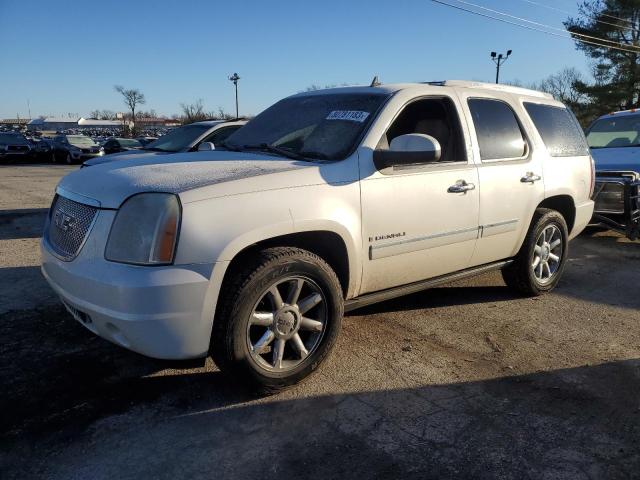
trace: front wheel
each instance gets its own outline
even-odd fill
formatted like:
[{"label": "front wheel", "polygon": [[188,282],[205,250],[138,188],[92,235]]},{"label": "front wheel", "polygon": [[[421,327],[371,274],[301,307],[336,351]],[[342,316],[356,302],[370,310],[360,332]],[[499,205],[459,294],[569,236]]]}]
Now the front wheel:
[{"label": "front wheel", "polygon": [[272,393],[299,382],[317,369],[331,351],[340,329],[343,312],[343,300],[342,289],[335,273],[327,263],[315,254],[298,248],[279,247],[264,250],[243,262],[245,268],[235,268],[229,273],[221,292],[220,307],[215,318],[211,344],[213,359],[223,372],[241,381],[259,393]]},{"label": "front wheel", "polygon": [[65,160],[65,162],[67,165],[71,165],[73,164],[73,160],[70,154],[67,153]]},{"label": "front wheel", "polygon": [[564,218],[558,211],[542,208],[537,210],[522,246],[513,263],[501,271],[504,281],[510,288],[526,296],[537,296],[550,291],[554,289],[559,281],[564,269],[568,252],[568,229]]}]

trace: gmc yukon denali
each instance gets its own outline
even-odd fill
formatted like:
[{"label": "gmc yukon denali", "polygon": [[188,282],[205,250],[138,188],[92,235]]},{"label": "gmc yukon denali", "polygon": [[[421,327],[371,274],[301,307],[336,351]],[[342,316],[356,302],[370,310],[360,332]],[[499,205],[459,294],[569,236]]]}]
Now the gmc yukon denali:
[{"label": "gmc yukon denali", "polygon": [[593,215],[594,167],[585,138],[570,110],[544,93],[512,87],[459,81],[339,88],[298,94],[278,101],[211,151],[181,153],[100,164],[68,174],[58,185],[42,241],[42,271],[73,317],[91,331],[119,345],[151,357],[177,359],[211,356],[222,371],[260,391],[274,391],[300,381],[320,366],[335,343],[344,311],[469,276],[500,269],[507,286],[523,295],[540,295],[555,288],[565,268],[570,240],[582,231]]}]

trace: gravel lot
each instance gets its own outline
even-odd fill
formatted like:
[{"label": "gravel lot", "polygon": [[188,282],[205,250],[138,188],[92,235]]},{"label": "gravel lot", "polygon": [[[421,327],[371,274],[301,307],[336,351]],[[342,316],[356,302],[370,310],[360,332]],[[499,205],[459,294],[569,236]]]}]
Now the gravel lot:
[{"label": "gravel lot", "polygon": [[0,166],[0,380],[4,390],[0,400],[0,475],[3,479],[202,478],[407,478],[640,479],[640,246],[611,233],[585,234],[572,243],[570,264],[556,292],[538,299],[513,297],[496,273],[355,311],[345,319],[342,335],[327,365],[307,382],[284,393],[266,398],[252,398],[227,382],[208,359],[204,365],[154,361],[129,352],[95,337],[61,309],[39,272],[37,242],[56,181],[70,166]]}]

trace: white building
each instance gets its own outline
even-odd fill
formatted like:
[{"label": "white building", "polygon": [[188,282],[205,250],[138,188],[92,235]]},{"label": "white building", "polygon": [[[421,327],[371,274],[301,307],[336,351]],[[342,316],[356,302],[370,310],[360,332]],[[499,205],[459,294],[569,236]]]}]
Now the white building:
[{"label": "white building", "polygon": [[69,129],[84,128],[98,129],[103,128],[113,129],[122,127],[122,122],[115,120],[101,120],[81,118],[77,119],[65,117],[46,117],[31,120],[28,124],[28,128],[33,130],[56,131],[60,131]]}]

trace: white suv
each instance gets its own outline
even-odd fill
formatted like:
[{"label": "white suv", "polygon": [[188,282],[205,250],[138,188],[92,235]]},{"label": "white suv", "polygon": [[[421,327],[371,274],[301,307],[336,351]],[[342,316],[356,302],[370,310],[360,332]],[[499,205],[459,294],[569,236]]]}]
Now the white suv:
[{"label": "white suv", "polygon": [[117,344],[152,357],[178,359],[212,356],[222,370],[261,390],[276,390],[300,380],[316,369],[328,355],[339,332],[343,311],[499,268],[508,286],[525,295],[537,295],[555,288],[565,266],[569,240],[580,233],[592,217],[593,164],[583,134],[571,112],[546,94],[512,87],[455,81],[425,84],[376,85],[300,93],[276,103],[211,151],[184,153],[98,165],[69,174],[58,185],[42,244],[42,271],[73,316],[93,332]]}]

